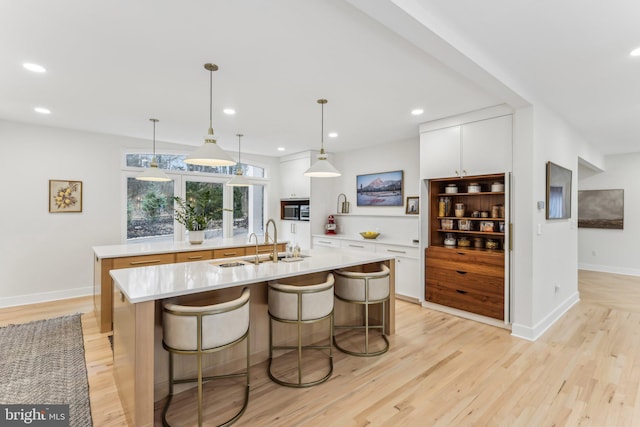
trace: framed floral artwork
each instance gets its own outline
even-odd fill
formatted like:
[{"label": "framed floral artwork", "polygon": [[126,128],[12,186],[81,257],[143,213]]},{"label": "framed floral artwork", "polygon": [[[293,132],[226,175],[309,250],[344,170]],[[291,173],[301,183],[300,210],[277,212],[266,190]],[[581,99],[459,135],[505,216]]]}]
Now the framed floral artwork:
[{"label": "framed floral artwork", "polygon": [[61,213],[82,212],[82,181],[49,180],[49,213]]}]

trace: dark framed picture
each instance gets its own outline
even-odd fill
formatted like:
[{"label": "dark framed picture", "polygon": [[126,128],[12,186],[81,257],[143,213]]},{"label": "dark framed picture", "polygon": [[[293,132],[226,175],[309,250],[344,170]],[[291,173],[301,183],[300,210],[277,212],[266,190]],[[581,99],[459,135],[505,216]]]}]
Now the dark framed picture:
[{"label": "dark framed picture", "polygon": [[546,219],[566,219],[571,218],[571,197],[572,171],[549,161],[547,162],[546,179],[547,184],[546,193]]},{"label": "dark framed picture", "polygon": [[49,180],[49,213],[73,213],[82,212],[82,181]]},{"label": "dark framed picture", "polygon": [[612,189],[610,190],[584,190],[578,191],[578,228],[624,229],[624,189]]},{"label": "dark framed picture", "polygon": [[419,197],[415,196],[408,196],[406,199],[406,209],[405,213],[408,214],[415,214],[415,215],[419,214]]},{"label": "dark framed picture", "polygon": [[403,206],[404,202],[403,193],[403,171],[393,171],[389,172],[376,173],[356,176],[357,194],[357,206]]}]

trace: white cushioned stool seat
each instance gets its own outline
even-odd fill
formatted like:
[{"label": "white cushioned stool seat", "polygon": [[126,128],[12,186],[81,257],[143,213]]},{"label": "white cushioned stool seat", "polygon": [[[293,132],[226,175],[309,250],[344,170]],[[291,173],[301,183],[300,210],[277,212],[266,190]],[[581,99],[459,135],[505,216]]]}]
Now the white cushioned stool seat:
[{"label": "white cushioned stool seat", "polygon": [[[330,377],[333,371],[332,348],[332,341],[334,294],[334,276],[330,272],[323,283],[308,285],[287,284],[272,282],[268,284],[269,330],[269,361],[268,374],[273,381],[281,385],[293,387],[307,387],[322,383]],[[308,349],[319,350],[329,350],[329,366],[328,373],[318,380],[303,381],[303,351]],[[273,355],[274,350],[297,350],[297,381],[290,381],[279,378],[273,373],[274,360]],[[328,345],[302,345],[303,332],[302,328],[304,324],[319,322],[329,318]],[[297,345],[273,345],[273,334],[274,322],[297,324]]]},{"label": "white cushioned stool seat", "polygon": [[[173,385],[177,383],[198,382],[198,426],[202,425],[203,394],[202,390],[204,382],[223,378],[244,377],[246,381],[244,400],[242,408],[230,419],[219,425],[226,426],[236,421],[245,412],[248,402],[250,386],[249,382],[250,352],[249,332],[250,322],[250,292],[249,288],[244,288],[240,296],[234,300],[217,304],[204,306],[189,306],[170,303],[165,303],[163,307],[163,346],[169,353],[169,395],[162,414],[163,424],[168,427],[167,414],[173,395]],[[245,340],[246,346],[246,369],[242,372],[229,374],[203,377],[202,358],[204,354],[224,350]],[[197,356],[198,373],[196,378],[183,379],[175,380],[173,373],[173,354],[191,354]]]},{"label": "white cushioned stool seat", "polygon": [[[364,309],[364,324],[352,325],[334,325],[334,343],[337,348],[348,354],[359,356],[376,356],[388,352],[389,344],[384,332],[386,318],[385,305],[390,300],[390,285],[389,280],[390,270],[385,264],[380,264],[374,272],[341,270],[334,271],[335,277],[335,297],[347,303],[362,305]],[[340,345],[335,335],[335,329],[364,329],[364,351],[350,350]],[[369,329],[380,329],[383,345],[380,350],[374,351],[369,350]],[[382,320],[380,325],[369,325],[369,305],[380,304],[382,308]]]}]

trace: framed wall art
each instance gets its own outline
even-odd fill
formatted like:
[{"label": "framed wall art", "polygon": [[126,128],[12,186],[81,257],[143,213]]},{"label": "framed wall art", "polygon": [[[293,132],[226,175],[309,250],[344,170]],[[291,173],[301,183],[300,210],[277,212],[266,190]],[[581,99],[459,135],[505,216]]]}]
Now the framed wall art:
[{"label": "framed wall art", "polygon": [[566,219],[571,218],[571,195],[572,171],[549,161],[547,162],[546,177],[546,219]]},{"label": "framed wall art", "polygon": [[411,214],[415,215],[419,214],[419,197],[415,196],[410,196],[406,198],[406,209],[405,213],[407,214]]},{"label": "framed wall art", "polygon": [[624,219],[624,189],[612,189],[610,190],[582,190],[578,191],[578,228],[623,229]]},{"label": "framed wall art", "polygon": [[376,173],[356,176],[357,194],[357,206],[403,206],[404,202],[403,193],[403,171],[393,171],[389,172]]},{"label": "framed wall art", "polygon": [[49,213],[65,213],[82,212],[82,181],[49,180]]}]

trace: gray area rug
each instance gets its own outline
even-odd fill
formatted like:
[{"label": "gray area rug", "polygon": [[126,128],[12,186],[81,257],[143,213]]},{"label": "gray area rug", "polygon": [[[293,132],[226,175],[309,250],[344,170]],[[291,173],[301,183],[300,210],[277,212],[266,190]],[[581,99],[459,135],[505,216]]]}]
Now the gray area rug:
[{"label": "gray area rug", "polygon": [[69,426],[92,426],[86,365],[80,313],[56,318],[9,326],[0,328],[0,404],[69,404]]}]

